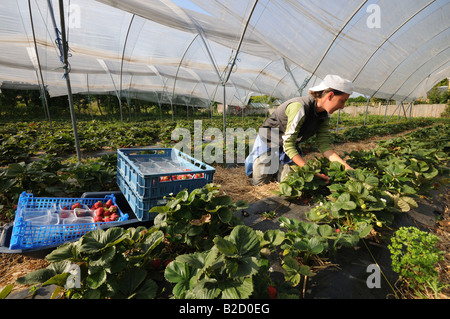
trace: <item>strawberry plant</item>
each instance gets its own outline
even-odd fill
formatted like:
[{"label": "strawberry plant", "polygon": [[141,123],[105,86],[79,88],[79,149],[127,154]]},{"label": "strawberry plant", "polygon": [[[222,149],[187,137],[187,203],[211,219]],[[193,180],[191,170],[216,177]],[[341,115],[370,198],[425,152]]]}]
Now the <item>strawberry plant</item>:
[{"label": "strawberry plant", "polygon": [[174,261],[169,264],[164,273],[166,279],[175,285],[173,288],[173,294],[175,298],[189,298],[210,299],[214,298],[225,299],[245,299],[250,297],[253,291],[253,276],[256,275],[259,269],[260,249],[260,243],[254,230],[244,225],[240,225],[233,228],[229,235],[224,237],[217,235],[213,241],[213,245],[209,250],[182,255],[178,256]]},{"label": "strawberry plant", "polygon": [[154,298],[158,293],[158,286],[155,280],[158,276],[158,271],[152,267],[152,255],[161,248],[164,237],[163,233],[155,228],[148,229],[141,227],[124,229],[116,227],[105,230],[98,229],[85,234],[79,241],[62,245],[45,257],[51,263],[48,267],[28,274],[18,279],[17,283],[30,285],[39,283],[44,286],[53,284],[62,289],[66,286],[70,275],[69,269],[71,264],[76,264],[79,268],[80,286],[66,289],[65,296],[71,299],[129,298],[142,299]]},{"label": "strawberry plant", "polygon": [[317,160],[309,160],[307,164],[300,168],[296,166],[293,166],[293,172],[289,173],[284,180],[280,182],[279,191],[273,191],[274,194],[285,197],[292,200],[301,199],[299,198],[309,199],[313,197],[317,197],[319,198],[327,191],[325,186],[326,184],[324,180],[316,177],[316,175],[321,174],[322,166],[321,162]]},{"label": "strawberry plant", "polygon": [[238,210],[246,208],[245,202],[241,201],[234,203],[229,196],[221,195],[219,193],[220,186],[212,184],[207,184],[203,188],[195,189],[190,194],[187,190],[183,190],[174,197],[170,198],[165,206],[156,206],[150,209],[150,213],[157,213],[154,222],[155,226],[167,233],[167,239],[174,244],[180,244],[203,250],[210,248],[216,235],[224,235],[230,232],[233,227],[242,223],[242,221],[234,215]]}]

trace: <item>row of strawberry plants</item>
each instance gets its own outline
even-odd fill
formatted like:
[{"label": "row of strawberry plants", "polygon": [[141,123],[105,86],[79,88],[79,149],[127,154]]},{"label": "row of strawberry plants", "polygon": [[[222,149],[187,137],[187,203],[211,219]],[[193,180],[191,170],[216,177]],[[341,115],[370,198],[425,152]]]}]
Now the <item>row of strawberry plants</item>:
[{"label": "row of strawberry plants", "polygon": [[[116,148],[154,145],[158,143],[171,146],[178,141],[172,141],[172,133],[177,127],[187,128],[193,137],[194,131],[194,120],[179,120],[175,122],[168,120],[159,120],[135,122],[129,122],[121,124],[93,120],[91,121],[81,121],[76,125],[81,149],[85,152],[91,152],[111,148]],[[4,124],[0,128],[0,165],[5,165],[22,161],[30,161],[30,157],[35,157],[42,153],[60,156],[65,156],[75,153],[75,145],[72,128],[68,122],[55,121],[51,124],[43,121],[34,123],[21,122]],[[406,130],[431,124],[440,119],[414,119],[394,124],[377,125],[361,127],[353,127],[337,133],[333,131],[331,134],[333,143],[365,139],[375,135],[383,135],[397,133]],[[264,119],[260,117],[250,117],[243,121],[234,117],[227,121],[227,128],[241,128],[245,130],[252,128],[256,133]],[[215,118],[211,119],[205,119],[202,125],[202,137],[206,129],[213,127],[222,129],[223,123],[222,119]],[[314,144],[314,138],[303,146],[311,148]]]},{"label": "row of strawberry plants", "polygon": [[[426,196],[430,190],[436,187],[436,177],[448,175],[447,161],[449,160],[449,125],[439,125],[428,128],[424,128],[402,137],[380,142],[378,147],[372,150],[350,152],[348,162],[355,170],[345,170],[341,164],[335,163],[328,163],[321,159],[310,160],[307,166],[290,174],[286,180],[281,183],[277,194],[293,200],[308,200],[319,204],[307,214],[310,221],[334,224],[346,223],[341,228],[345,226],[350,229],[357,229],[368,226],[380,226],[390,223],[395,213],[406,212],[417,206],[416,199],[422,196]],[[330,185],[326,185],[322,180],[315,178],[318,173],[326,173],[330,178]],[[423,140],[423,135],[427,135],[427,141]],[[446,178],[442,182],[447,183]]]}]

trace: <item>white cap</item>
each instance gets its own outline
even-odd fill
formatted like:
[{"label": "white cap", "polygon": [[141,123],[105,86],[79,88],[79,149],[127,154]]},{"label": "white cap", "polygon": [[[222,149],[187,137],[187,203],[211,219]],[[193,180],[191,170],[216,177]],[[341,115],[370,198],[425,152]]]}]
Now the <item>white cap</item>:
[{"label": "white cap", "polygon": [[310,88],[310,91],[316,92],[325,90],[330,88],[336,90],[346,93],[351,95],[353,93],[354,87],[353,83],[351,81],[344,79],[337,75],[327,75],[324,79],[319,85],[312,88]]}]

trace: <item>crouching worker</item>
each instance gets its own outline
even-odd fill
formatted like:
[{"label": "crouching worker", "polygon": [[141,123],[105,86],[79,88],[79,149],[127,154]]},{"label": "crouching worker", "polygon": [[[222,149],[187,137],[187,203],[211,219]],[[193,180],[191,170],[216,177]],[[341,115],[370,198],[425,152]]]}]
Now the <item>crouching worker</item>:
[{"label": "crouching worker", "polygon": [[[291,165],[305,166],[306,162],[302,157],[298,144],[315,135],[318,149],[329,161],[336,161],[342,163],[346,169],[353,169],[331,148],[330,133],[330,116],[336,111],[344,108],[345,104],[354,89],[353,83],[336,75],[327,75],[319,85],[310,89],[310,95],[305,97],[299,97],[288,100],[279,106],[260,128],[252,150],[245,162],[246,175],[252,177],[252,185],[259,185],[268,183],[274,179],[281,182],[292,169]],[[328,176],[318,173],[317,177],[329,182]]]}]

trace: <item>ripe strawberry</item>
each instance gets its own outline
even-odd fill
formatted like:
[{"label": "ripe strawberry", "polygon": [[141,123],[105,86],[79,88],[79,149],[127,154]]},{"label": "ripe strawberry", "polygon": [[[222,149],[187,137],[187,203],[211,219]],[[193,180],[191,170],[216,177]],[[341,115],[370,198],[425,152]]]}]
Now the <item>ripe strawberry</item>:
[{"label": "ripe strawberry", "polygon": [[74,210],[76,208],[81,208],[81,203],[76,203],[71,206],[71,210]]},{"label": "ripe strawberry", "polygon": [[157,270],[158,269],[160,268],[162,262],[161,259],[157,258],[157,259],[152,260],[152,267]]},{"label": "ripe strawberry", "polygon": [[108,210],[104,210],[103,215],[104,216],[109,216],[113,213],[111,211],[107,209]]},{"label": "ripe strawberry", "polygon": [[101,216],[96,215],[94,218],[94,222],[103,222],[103,217]]},{"label": "ripe strawberry", "polygon": [[68,208],[69,207],[65,206],[61,209],[64,210],[68,210]]},{"label": "ripe strawberry", "polygon": [[99,201],[95,203],[94,206],[96,208],[98,208],[103,207],[103,203],[100,201]]},{"label": "ripe strawberry", "polygon": [[107,209],[108,208],[111,207],[113,204],[112,200],[110,198],[106,203],[105,205]]},{"label": "ripe strawberry", "polygon": [[100,207],[95,210],[95,215],[98,216],[103,216],[104,212],[104,208],[102,207]]},{"label": "ripe strawberry", "polygon": [[107,216],[103,218],[103,222],[110,222],[111,221],[109,217]]},{"label": "ripe strawberry", "polygon": [[120,218],[119,217],[116,213],[112,213],[109,217],[111,220],[112,221],[116,221]]},{"label": "ripe strawberry", "polygon": [[269,285],[267,290],[271,299],[275,299],[277,294],[277,290],[276,289],[273,285]]}]

